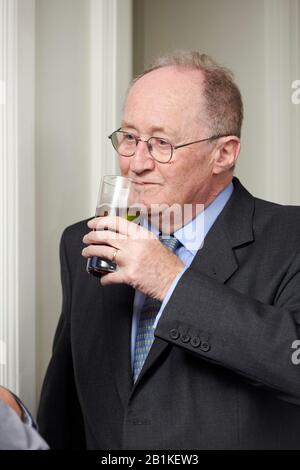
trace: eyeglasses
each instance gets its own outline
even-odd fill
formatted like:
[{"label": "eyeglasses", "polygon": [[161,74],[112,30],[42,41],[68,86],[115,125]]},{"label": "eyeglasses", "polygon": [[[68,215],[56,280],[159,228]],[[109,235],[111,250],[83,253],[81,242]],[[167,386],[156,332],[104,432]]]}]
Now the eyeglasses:
[{"label": "eyeglasses", "polygon": [[143,140],[132,133],[124,131],[120,128],[108,136],[114,148],[118,154],[124,157],[130,157],[134,155],[139,142],[146,142],[149,152],[153,159],[161,163],[168,163],[172,158],[173,154],[176,149],[188,146],[194,144],[229,136],[231,134],[216,135],[203,139],[183,144],[174,146],[171,143],[164,139],[159,137],[151,137],[147,140]]}]

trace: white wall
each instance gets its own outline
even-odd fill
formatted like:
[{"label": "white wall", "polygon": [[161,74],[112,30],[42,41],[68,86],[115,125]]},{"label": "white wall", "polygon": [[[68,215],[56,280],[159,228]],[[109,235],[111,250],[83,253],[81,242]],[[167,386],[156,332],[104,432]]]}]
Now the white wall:
[{"label": "white wall", "polygon": [[61,233],[66,226],[93,215],[101,175],[116,171],[115,154],[106,136],[118,127],[122,98],[132,75],[131,0],[36,0],[36,228],[37,320],[37,387],[39,391],[50,356],[53,337],[61,306],[61,293],[58,250]]},{"label": "white wall", "polygon": [[37,286],[37,372],[39,388],[49,357],[54,332],[61,306],[60,277],[58,259],[58,250],[59,240],[64,227],[76,221],[91,215],[89,211],[89,30],[88,3],[84,0],[37,0],[36,5],[36,194]]},{"label": "white wall", "polygon": [[139,72],[158,55],[177,49],[195,49],[207,53],[220,62],[233,70],[244,99],[245,113],[242,141],[242,150],[236,172],[252,192],[259,196],[285,203],[300,203],[299,167],[300,151],[298,136],[300,126],[299,111],[291,102],[291,82],[300,77],[299,52],[300,0],[135,0],[134,6],[135,22],[134,52],[135,64],[135,72]]}]

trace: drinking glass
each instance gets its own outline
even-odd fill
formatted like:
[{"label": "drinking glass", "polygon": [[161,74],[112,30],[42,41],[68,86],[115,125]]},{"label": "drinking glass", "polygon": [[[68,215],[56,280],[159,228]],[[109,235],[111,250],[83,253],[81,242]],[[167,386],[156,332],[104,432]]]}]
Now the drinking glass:
[{"label": "drinking glass", "polygon": [[[139,222],[140,210],[137,203],[135,207],[134,200],[135,191],[134,188],[134,183],[132,179],[120,176],[113,176],[107,175],[102,178],[98,196],[95,217],[112,216],[117,216],[122,217],[129,221]],[[115,271],[117,267],[115,263],[109,260],[94,256],[87,259],[87,272],[97,277],[101,277],[102,274]]]}]

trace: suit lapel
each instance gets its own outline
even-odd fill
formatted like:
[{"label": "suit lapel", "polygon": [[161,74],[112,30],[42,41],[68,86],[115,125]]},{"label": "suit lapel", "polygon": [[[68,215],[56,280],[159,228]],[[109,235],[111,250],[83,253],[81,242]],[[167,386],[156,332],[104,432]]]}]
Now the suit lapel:
[{"label": "suit lapel", "polygon": [[126,406],[132,385],[131,358],[131,329],[133,309],[134,289],[126,285],[111,285],[103,288],[104,302],[104,307],[109,318],[109,336],[111,364],[112,370],[115,376],[118,390],[123,405]]},{"label": "suit lapel", "polygon": [[154,341],[149,352],[142,369],[134,385],[133,384],[132,392],[133,392],[140,382],[145,374],[149,369],[149,368],[153,366],[157,359],[161,357],[164,352],[168,353],[168,350],[172,347],[171,344],[159,338],[155,337]]},{"label": "suit lapel", "polygon": [[217,280],[222,283],[226,282],[238,268],[238,264],[235,252],[236,247],[245,246],[253,241],[253,225],[254,199],[251,194],[246,191],[237,178],[233,178],[233,183],[235,188],[232,196],[206,236],[203,246],[198,252],[191,265],[194,270],[198,270],[204,274]]},{"label": "suit lapel", "polygon": [[200,272],[223,283],[225,283],[238,267],[237,261],[229,241],[224,232],[220,228],[218,223],[215,224],[207,236],[203,246],[198,252],[193,261],[191,267],[195,270]]}]

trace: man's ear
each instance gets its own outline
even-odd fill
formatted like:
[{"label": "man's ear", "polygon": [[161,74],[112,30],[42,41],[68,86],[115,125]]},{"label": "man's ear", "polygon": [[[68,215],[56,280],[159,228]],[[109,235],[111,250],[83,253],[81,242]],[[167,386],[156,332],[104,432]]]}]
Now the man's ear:
[{"label": "man's ear", "polygon": [[214,149],[212,153],[212,158],[214,162],[213,171],[214,174],[219,174],[223,172],[226,172],[232,168],[233,168],[240,152],[240,138],[233,136],[229,136],[220,139],[220,140]]}]

